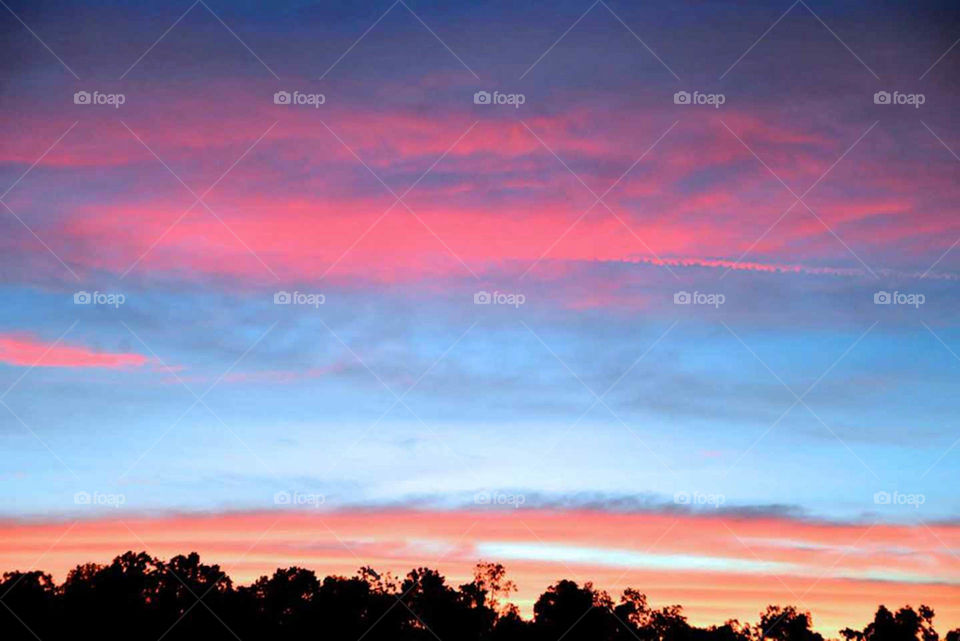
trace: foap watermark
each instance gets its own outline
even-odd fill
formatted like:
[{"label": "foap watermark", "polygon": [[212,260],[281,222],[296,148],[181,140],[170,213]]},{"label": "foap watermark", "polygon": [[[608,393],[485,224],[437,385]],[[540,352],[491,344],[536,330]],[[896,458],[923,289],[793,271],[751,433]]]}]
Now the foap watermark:
[{"label": "foap watermark", "polygon": [[721,293],[713,293],[678,291],[673,294],[674,305],[709,305],[717,308],[725,303],[726,299],[725,295]]},{"label": "foap watermark", "polygon": [[274,494],[273,500],[275,505],[291,506],[296,507],[309,507],[318,508],[326,502],[325,495],[317,493],[310,493],[281,491]]},{"label": "foap watermark", "polygon": [[274,93],[273,98],[274,104],[281,105],[310,106],[317,109],[326,102],[325,94],[319,93],[309,93],[297,91],[290,92],[281,90]]},{"label": "foap watermark", "polygon": [[881,105],[905,105],[912,106],[917,109],[926,102],[925,94],[919,93],[905,93],[897,91],[890,92],[886,91],[878,91],[874,93],[873,100],[874,104]]},{"label": "foap watermark", "polygon": [[916,308],[925,303],[925,295],[918,293],[905,293],[897,291],[892,292],[882,291],[876,291],[873,296],[874,304],[879,305],[904,305],[913,306]]},{"label": "foap watermark", "polygon": [[104,93],[97,91],[90,92],[81,90],[73,93],[73,102],[77,105],[101,105],[112,106],[117,109],[127,101],[124,93]]},{"label": "foap watermark", "polygon": [[474,503],[478,505],[510,506],[516,509],[525,504],[526,500],[524,494],[516,494],[494,491],[483,491],[474,495]]},{"label": "foap watermark", "polygon": [[687,491],[679,491],[674,494],[674,503],[678,505],[705,506],[716,508],[721,507],[725,502],[725,495],[716,493],[707,493],[695,491],[691,492]]},{"label": "foap watermark", "polygon": [[517,109],[526,102],[525,94],[519,93],[502,93],[498,91],[489,92],[480,90],[474,93],[473,98],[474,104],[481,105],[510,105]]},{"label": "foap watermark", "polygon": [[879,505],[911,506],[917,509],[926,502],[926,498],[924,494],[916,493],[901,493],[897,491],[890,492],[884,491],[879,491],[873,494],[874,504]]},{"label": "foap watermark", "polygon": [[492,292],[484,291],[479,291],[474,294],[474,304],[479,305],[506,305],[518,308],[525,303],[527,297],[523,294],[517,293],[505,293],[496,291]]},{"label": "foap watermark", "polygon": [[96,305],[111,306],[118,308],[125,303],[126,299],[125,295],[120,293],[108,293],[96,291],[92,292],[84,291],[78,291],[73,294],[74,305]]},{"label": "foap watermark", "polygon": [[94,506],[102,506],[115,508],[119,508],[126,503],[126,498],[124,494],[79,491],[74,494],[73,500],[75,505]]},{"label": "foap watermark", "polygon": [[703,105],[712,106],[717,109],[726,102],[725,94],[719,93],[705,93],[697,91],[692,92],[682,91],[676,91],[673,96],[673,103],[679,105]]},{"label": "foap watermark", "polygon": [[318,309],[320,305],[325,304],[325,295],[317,293],[304,293],[296,291],[292,292],[284,291],[278,291],[274,293],[274,304],[281,305],[301,305],[312,306]]}]

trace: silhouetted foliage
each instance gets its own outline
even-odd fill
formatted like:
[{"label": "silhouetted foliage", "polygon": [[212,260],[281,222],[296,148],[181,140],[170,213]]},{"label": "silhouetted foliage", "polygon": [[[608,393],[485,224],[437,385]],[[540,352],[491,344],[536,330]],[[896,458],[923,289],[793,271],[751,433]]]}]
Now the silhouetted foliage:
[{"label": "silhouetted foliage", "polygon": [[[846,628],[840,632],[848,641],[938,641],[939,636],[933,627],[934,612],[931,608],[921,605],[917,611],[909,607],[900,608],[895,614],[883,606],[879,607],[872,622],[861,631]],[[960,636],[960,629],[947,633],[947,641],[957,641]]]},{"label": "silhouetted foliage", "polygon": [[811,630],[812,619],[809,613],[799,611],[792,606],[783,607],[775,606],[769,606],[765,612],[761,613],[761,618],[758,625],[760,638],[775,641],[823,641],[823,636]]},{"label": "silhouetted foliage", "polygon": [[[689,624],[679,605],[652,608],[642,592],[628,587],[617,601],[591,585],[562,579],[549,587],[534,603],[532,620],[523,619],[508,600],[515,587],[500,564],[478,563],[472,580],[454,589],[438,571],[423,567],[411,570],[402,580],[363,566],[354,577],[332,576],[319,579],[313,571],[296,567],[279,569],[247,586],[236,587],[218,565],[204,565],[196,553],[177,556],[165,562],[143,553],[125,552],[106,565],[84,564],[74,568],[60,586],[49,575],[40,571],[6,572],[0,584],[0,638],[13,641],[57,641],[88,637],[106,641],[196,641],[276,641],[313,639],[339,641],[578,641],[824,641],[812,628],[812,616],[791,606],[768,606],[754,626],[733,620],[703,629]],[[864,630],[843,629],[845,641],[940,641],[933,625],[934,612],[922,604],[916,611],[907,606],[893,613],[882,605]],[[944,641],[960,641],[960,629],[947,632]]]}]

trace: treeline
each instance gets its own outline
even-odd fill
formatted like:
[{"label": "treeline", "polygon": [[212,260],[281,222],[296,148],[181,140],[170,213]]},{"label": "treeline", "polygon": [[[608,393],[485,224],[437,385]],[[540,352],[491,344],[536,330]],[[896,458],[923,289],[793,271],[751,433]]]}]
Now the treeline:
[{"label": "treeline", "polygon": [[[213,640],[256,641],[314,640],[351,641],[825,641],[812,627],[811,615],[793,607],[769,606],[754,624],[732,621],[702,629],[688,624],[680,606],[651,608],[644,593],[627,588],[618,600],[588,584],[562,580],[549,587],[536,601],[532,620],[523,619],[507,600],[515,588],[500,564],[478,563],[472,581],[453,588],[438,572],[423,567],[412,570],[402,579],[364,567],[354,577],[330,576],[320,579],[312,571],[296,567],[279,569],[247,586],[236,586],[218,565],[204,565],[195,553],[162,561],[143,553],[126,552],[108,564],[81,564],[58,586],[49,574],[38,571],[3,573],[0,598],[0,639],[54,641],[82,638],[133,641]],[[933,625],[934,611],[922,605],[916,610],[905,606],[894,613],[880,605],[873,621],[861,630],[843,629],[845,641],[940,641]],[[960,641],[960,629],[948,632],[944,641]]]}]

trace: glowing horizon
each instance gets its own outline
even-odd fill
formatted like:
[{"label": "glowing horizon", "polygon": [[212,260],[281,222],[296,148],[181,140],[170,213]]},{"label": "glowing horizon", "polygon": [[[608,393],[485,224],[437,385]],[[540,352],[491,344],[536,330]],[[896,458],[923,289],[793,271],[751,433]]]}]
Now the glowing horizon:
[{"label": "glowing horizon", "polygon": [[958,560],[946,547],[960,544],[960,529],[956,525],[902,526],[815,523],[782,518],[719,514],[566,511],[527,509],[442,511],[395,509],[348,511],[313,510],[155,516],[129,515],[66,519],[56,523],[0,522],[3,541],[0,558],[5,567],[45,569],[60,582],[79,560],[104,563],[128,549],[164,558],[197,550],[205,562],[219,564],[232,579],[244,585],[280,567],[299,566],[326,574],[353,575],[363,564],[401,576],[414,567],[437,568],[454,582],[468,579],[474,562],[503,562],[519,589],[513,600],[527,617],[535,597],[559,578],[590,582],[616,596],[627,586],[642,590],[655,606],[680,604],[694,625],[721,624],[730,617],[752,622],[766,604],[793,604],[813,613],[815,628],[834,636],[840,627],[863,625],[881,603],[890,607],[926,604],[935,609],[939,628],[952,629],[960,623]]}]

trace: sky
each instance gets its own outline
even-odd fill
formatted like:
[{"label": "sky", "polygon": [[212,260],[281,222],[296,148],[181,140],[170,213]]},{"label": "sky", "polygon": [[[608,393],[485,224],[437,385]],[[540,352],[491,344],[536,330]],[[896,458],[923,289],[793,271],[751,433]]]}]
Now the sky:
[{"label": "sky", "polygon": [[376,561],[397,572],[430,563],[460,577],[479,559],[503,561],[519,585],[522,607],[558,577],[589,579],[610,590],[639,586],[656,603],[682,603],[695,623],[751,618],[773,598],[807,607],[825,632],[866,621],[878,602],[934,605],[942,625],[960,626],[960,430],[957,425],[960,153],[960,9],[950,3],[824,2],[386,2],[4,2],[0,12],[0,441],[0,569],[45,568],[61,577],[77,562],[103,561],[130,547],[168,555],[195,549],[249,580],[282,564],[340,573]]}]

